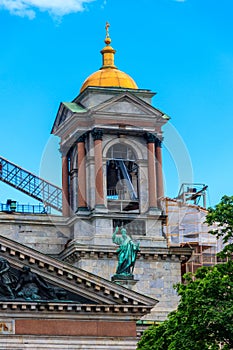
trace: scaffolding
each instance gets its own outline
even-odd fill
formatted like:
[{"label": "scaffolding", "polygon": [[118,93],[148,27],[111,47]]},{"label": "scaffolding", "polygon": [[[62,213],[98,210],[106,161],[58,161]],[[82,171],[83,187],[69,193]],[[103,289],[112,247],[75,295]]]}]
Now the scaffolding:
[{"label": "scaffolding", "polygon": [[206,191],[208,187],[207,185],[199,183],[183,183],[180,188],[180,190],[177,197],[175,198],[185,203],[198,205],[203,207],[206,208]]},{"label": "scaffolding", "polygon": [[58,211],[62,211],[62,189],[55,185],[22,168],[15,164],[0,156],[0,181],[4,182],[9,185],[22,192],[36,199],[41,202],[46,206],[52,207]]},{"label": "scaffolding", "polygon": [[209,233],[210,230],[215,228],[208,226],[205,222],[205,218],[207,214],[206,208],[193,204],[188,204],[188,203],[178,199],[164,198],[162,203],[164,212],[167,218],[166,221],[165,230],[167,241],[169,247],[180,246],[190,246],[193,250],[193,254],[189,261],[182,267],[183,273],[188,272],[195,272],[199,266],[211,266],[217,263],[217,253],[222,249],[222,245],[221,241],[217,240],[215,236]]}]

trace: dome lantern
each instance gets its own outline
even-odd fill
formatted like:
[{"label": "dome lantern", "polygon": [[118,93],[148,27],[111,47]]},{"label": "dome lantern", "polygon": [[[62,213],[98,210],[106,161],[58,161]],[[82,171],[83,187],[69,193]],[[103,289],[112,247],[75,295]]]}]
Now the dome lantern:
[{"label": "dome lantern", "polygon": [[134,89],[138,89],[137,85],[133,79],[127,74],[117,69],[114,63],[114,56],[116,52],[110,45],[111,41],[109,34],[109,29],[110,25],[107,21],[105,28],[106,30],[106,36],[104,41],[106,45],[101,51],[102,57],[102,67],[97,71],[90,75],[84,82],[80,90],[80,92],[84,91],[88,86],[103,87],[114,87]]}]

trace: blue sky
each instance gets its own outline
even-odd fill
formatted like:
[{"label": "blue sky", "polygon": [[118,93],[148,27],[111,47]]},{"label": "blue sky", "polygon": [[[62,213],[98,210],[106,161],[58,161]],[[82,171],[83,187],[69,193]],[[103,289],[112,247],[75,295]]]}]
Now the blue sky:
[{"label": "blue sky", "polygon": [[[77,96],[84,79],[101,66],[101,56],[99,52],[104,46],[105,28],[106,21],[110,22],[110,35],[112,39],[112,46],[117,50],[115,61],[118,68],[132,76],[140,89],[149,89],[158,93],[153,100],[153,105],[171,117],[169,124],[164,130],[164,172],[167,196],[173,197],[177,195],[181,182],[195,182],[208,184],[208,205],[214,206],[224,194],[233,195],[232,175],[233,171],[232,156],[233,82],[233,23],[232,19],[233,7],[232,0],[215,1],[211,0],[188,0],[184,1],[166,0],[95,0],[91,1],[71,0],[0,0],[0,28],[1,32],[0,49],[1,156],[21,166],[54,182],[60,182],[59,168],[50,164],[59,164],[58,142],[49,136],[60,101],[70,101]],[[4,202],[8,198],[14,198],[23,203],[34,202],[30,199],[0,182],[0,202]]]}]

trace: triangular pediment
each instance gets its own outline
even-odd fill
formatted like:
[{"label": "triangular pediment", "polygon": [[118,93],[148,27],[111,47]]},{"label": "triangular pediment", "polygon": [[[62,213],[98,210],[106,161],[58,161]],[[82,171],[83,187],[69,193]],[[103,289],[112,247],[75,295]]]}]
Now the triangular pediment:
[{"label": "triangular pediment", "polygon": [[94,112],[100,114],[106,114],[110,115],[112,114],[130,116],[134,116],[155,118],[161,118],[170,119],[164,113],[150,105],[150,104],[139,98],[127,92],[123,93],[110,99],[100,104],[93,109]]},{"label": "triangular pediment", "polygon": [[76,100],[70,103],[65,102],[61,103],[54,123],[52,129],[52,134],[59,135],[59,133],[66,131],[72,126],[76,124],[79,120],[82,128],[88,127],[92,117],[101,118],[113,118],[111,119],[122,118],[132,124],[132,118],[140,120],[146,120],[158,123],[158,125],[162,126],[170,119],[167,115],[144,100],[127,91],[109,98],[101,99],[96,98],[90,103],[85,106],[80,101]]},{"label": "triangular pediment", "polygon": [[[2,283],[9,286],[1,289],[0,300],[0,304],[6,302],[9,304],[9,300],[14,304],[26,302],[41,305],[41,303],[59,305],[62,310],[64,306],[74,312],[83,308],[87,311],[94,311],[119,312],[119,311],[131,313],[137,313],[142,315],[148,313],[157,302],[156,300],[142,295],[95,275],[81,269],[77,268],[32,249],[0,235],[0,272],[3,268],[6,270],[5,281],[1,273]],[[28,294],[25,286],[28,280]],[[10,285],[13,295],[7,289]],[[34,280],[32,276],[33,275],[37,277]],[[33,284],[35,285],[33,290]]]},{"label": "triangular pediment", "polygon": [[87,110],[81,105],[74,102],[61,102],[54,122],[51,132],[51,133],[55,133],[60,126],[64,124],[70,119],[73,114],[79,114],[81,115],[87,112]]}]

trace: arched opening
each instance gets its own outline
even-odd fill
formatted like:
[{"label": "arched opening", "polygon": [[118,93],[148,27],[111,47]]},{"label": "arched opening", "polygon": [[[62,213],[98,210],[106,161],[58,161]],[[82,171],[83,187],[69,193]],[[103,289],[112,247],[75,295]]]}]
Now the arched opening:
[{"label": "arched opening", "polygon": [[107,178],[107,193],[108,205],[109,209],[116,210],[125,211],[136,210],[139,208],[138,187],[138,166],[136,162],[136,156],[132,148],[125,144],[119,143],[114,145],[108,150],[107,155],[107,172],[106,170]]}]

